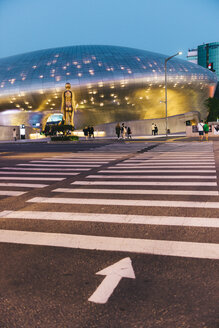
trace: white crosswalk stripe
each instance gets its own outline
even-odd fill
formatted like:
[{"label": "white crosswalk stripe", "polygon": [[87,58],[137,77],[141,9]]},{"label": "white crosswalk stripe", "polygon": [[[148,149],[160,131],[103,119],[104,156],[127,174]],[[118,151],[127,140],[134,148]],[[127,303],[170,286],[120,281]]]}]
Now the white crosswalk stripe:
[{"label": "white crosswalk stripe", "polygon": [[[122,185],[127,186],[125,185],[140,186],[167,186],[165,187],[172,186],[203,186],[203,182],[174,182],[170,181],[166,182],[158,181],[149,181],[151,182],[143,181],[134,181],[136,182],[128,181],[82,181],[78,180],[74,182],[71,184],[84,185]],[[217,186],[217,182],[204,182],[204,186]]]},{"label": "white crosswalk stripe", "polygon": [[39,177],[35,178],[37,177],[28,177],[24,176],[20,177],[16,176],[11,177],[5,176],[1,177],[0,175],[0,180],[24,180],[37,181],[41,180],[46,181],[44,180],[49,181],[61,181],[65,179],[66,178],[57,178]]},{"label": "white crosswalk stripe", "polygon": [[[36,184],[24,183],[0,183],[0,186],[3,187],[16,187],[31,188],[43,188],[49,186],[46,184],[38,184],[34,183]],[[39,180],[38,178],[37,180]]]},{"label": "white crosswalk stripe", "polygon": [[[184,163],[194,164],[198,163],[209,164],[214,164],[215,161],[213,160],[200,160],[200,159],[196,161],[194,160],[187,160],[169,159],[165,159],[167,160],[161,159],[156,159],[156,161],[151,159],[149,159],[145,162],[152,164],[153,163],[161,164],[165,163],[172,164],[178,164],[179,162],[183,164]],[[125,161],[125,163],[134,163],[136,162],[130,161]],[[144,161],[135,161],[138,163],[142,163],[146,161]]]},{"label": "white crosswalk stripe", "polygon": [[113,251],[137,253],[159,255],[185,257],[198,258],[219,259],[219,244],[207,243],[183,242],[177,241],[155,240],[128,238],[108,237],[99,236],[53,233],[23,231],[5,230],[0,230],[0,242],[7,243],[13,243],[33,245],[51,246],[94,250]]},{"label": "white crosswalk stripe", "polygon": [[219,220],[214,218],[190,217],[158,216],[133,215],[111,214],[85,213],[76,213],[74,212],[70,213],[66,212],[30,211],[0,211],[0,217],[10,219],[45,220],[70,221],[95,222],[112,223],[134,224],[155,225],[185,226],[208,227],[219,228]]},{"label": "white crosswalk stripe", "polygon": [[185,168],[202,169],[210,169],[215,168],[215,165],[186,165],[188,164],[182,165],[175,165],[175,166],[171,164],[172,165],[161,164],[163,165],[155,164],[151,165],[151,164],[138,165],[132,166],[134,165],[120,165],[118,164],[114,167],[110,166],[109,169],[122,168],[127,168],[125,169],[134,168],[143,169],[147,169],[158,168],[156,169],[163,168],[169,169],[176,168],[180,168],[178,169]]},{"label": "white crosswalk stripe", "polygon": [[19,196],[25,194],[26,192],[17,191],[7,190],[0,190],[0,196]]},{"label": "white crosswalk stripe", "polygon": [[[44,164],[51,164],[55,167],[59,167],[60,166],[65,167],[69,166],[70,167],[98,167],[102,165],[104,163],[109,163],[107,162],[101,162],[101,163],[97,165],[93,164],[86,164],[85,165],[83,161],[82,163],[84,164],[78,163],[76,165],[74,161],[73,160],[71,165],[69,162],[59,161],[54,161],[50,160],[52,161],[31,161],[30,164],[18,164],[18,166],[49,166],[47,165],[41,165]],[[42,163],[40,164],[31,164],[33,163]],[[60,164],[58,165],[53,165],[54,164]]]},{"label": "white crosswalk stripe", "polygon": [[24,172],[31,171],[44,171],[42,172],[49,171],[55,171],[55,173],[59,171],[78,171],[82,172],[83,171],[88,171],[91,169],[87,168],[83,168],[79,169],[77,168],[61,167],[63,168],[43,167],[44,168],[40,167],[37,168],[29,167],[22,168],[18,167],[2,167],[1,169],[7,170],[18,171],[26,171]]},{"label": "white crosswalk stripe", "polygon": [[161,195],[185,195],[204,196],[219,196],[219,192],[218,191],[186,190],[156,190],[150,189],[146,190],[146,189],[141,190],[129,189],[101,189],[81,188],[58,188],[53,190],[53,192],[70,193],[78,193],[99,194],[126,194],[130,195],[134,194],[139,195],[156,195],[154,194]]},{"label": "white crosswalk stripe", "polygon": [[71,172],[73,173],[65,172],[52,172],[54,173],[48,172],[28,172],[27,168],[24,172],[18,172],[6,171],[8,172],[4,171],[0,171],[0,174],[6,174],[13,175],[20,174],[31,175],[29,174],[34,175],[77,175],[80,173]]},{"label": "white crosswalk stripe", "polygon": [[112,169],[104,170],[99,171],[102,173],[186,173],[216,173],[216,169],[212,170],[176,170],[145,170],[141,168],[140,168],[137,170],[131,170],[127,169],[123,170],[120,170],[116,168]]},{"label": "white crosswalk stripe", "polygon": [[76,164],[86,164],[90,163],[97,164],[106,164],[110,162],[111,161],[117,160],[117,158],[108,160],[100,159],[102,158],[98,159],[92,158],[92,162],[91,159],[86,159],[86,160],[82,158],[56,158],[52,157],[54,158],[45,158],[39,161],[35,160],[30,161],[30,163],[60,163],[65,164],[69,163]]},{"label": "white crosswalk stripe", "polygon": [[111,205],[128,206],[132,206],[155,207],[182,207],[187,208],[185,207],[198,208],[212,208],[219,209],[219,202],[201,202],[187,201],[189,202],[183,201],[166,201],[158,200],[160,201],[150,200],[139,200],[109,199],[75,198],[60,198],[56,197],[52,198],[46,197],[34,197],[26,202],[48,203],[53,204],[51,203],[60,204],[78,204],[83,205],[81,204],[94,205]]},{"label": "white crosswalk stripe", "polygon": [[170,175],[166,176],[162,175],[90,175],[86,177],[88,178],[97,179],[217,179],[217,177],[216,176],[212,176],[206,175],[207,176],[197,175]]}]

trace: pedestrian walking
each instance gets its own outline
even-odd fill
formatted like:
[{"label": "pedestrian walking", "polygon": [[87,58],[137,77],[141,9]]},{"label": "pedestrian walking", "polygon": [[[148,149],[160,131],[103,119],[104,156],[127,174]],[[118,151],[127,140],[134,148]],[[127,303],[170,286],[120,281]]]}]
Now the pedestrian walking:
[{"label": "pedestrian walking", "polygon": [[91,127],[89,125],[87,129],[88,129],[88,135],[90,139],[91,137]]},{"label": "pedestrian walking", "polygon": [[207,122],[208,121],[206,121],[203,127],[203,129],[205,136],[206,141],[208,141],[208,138],[209,126]]},{"label": "pedestrian walking", "polygon": [[15,142],[17,139],[17,135],[15,127],[13,130],[13,138]]},{"label": "pedestrian walking", "polygon": [[203,128],[204,124],[202,119],[198,124],[197,127],[199,134],[199,140],[202,141],[203,139],[204,132]]},{"label": "pedestrian walking", "polygon": [[88,138],[88,127],[86,127],[83,129],[84,134],[86,141]]},{"label": "pedestrian walking", "polygon": [[121,128],[119,123],[118,122],[115,128],[116,134],[119,140],[120,136]]},{"label": "pedestrian walking", "polygon": [[154,135],[157,135],[158,133],[158,128],[156,124],[154,126]]},{"label": "pedestrian walking", "polygon": [[151,127],[152,129],[152,135],[155,135],[155,124],[153,122]]},{"label": "pedestrian walking", "polygon": [[92,125],[90,128],[90,136],[94,138],[94,127]]},{"label": "pedestrian walking", "polygon": [[131,140],[131,136],[132,132],[130,127],[127,128],[127,132],[128,140],[130,138]]},{"label": "pedestrian walking", "polygon": [[127,132],[127,127],[123,125],[125,124],[123,122],[122,125],[121,129],[122,137],[124,140]]}]

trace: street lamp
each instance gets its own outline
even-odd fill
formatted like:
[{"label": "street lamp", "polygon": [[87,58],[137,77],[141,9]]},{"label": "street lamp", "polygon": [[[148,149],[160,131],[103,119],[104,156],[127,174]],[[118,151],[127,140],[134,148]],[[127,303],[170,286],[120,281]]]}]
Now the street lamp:
[{"label": "street lamp", "polygon": [[183,52],[178,52],[178,53],[169,57],[165,59],[165,102],[164,100],[165,104],[165,112],[166,128],[166,139],[168,134],[167,131],[168,131],[167,124],[167,62],[174,57],[178,55],[181,55],[182,53]]}]

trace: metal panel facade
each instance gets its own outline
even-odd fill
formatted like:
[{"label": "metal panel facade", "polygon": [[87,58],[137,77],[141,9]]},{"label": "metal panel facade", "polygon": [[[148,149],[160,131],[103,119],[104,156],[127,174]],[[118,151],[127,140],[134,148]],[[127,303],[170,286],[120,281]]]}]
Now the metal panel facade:
[{"label": "metal panel facade", "polygon": [[[109,46],[96,46],[75,46],[42,50],[15,56],[0,59],[0,110],[17,109],[24,111],[42,111],[55,112],[60,111],[62,93],[66,82],[70,82],[76,96],[77,108],[75,116],[76,129],[88,124],[93,125],[128,120],[134,120],[164,117],[165,113],[164,104],[159,102],[164,100],[164,63],[167,56],[147,51],[123,47]],[[205,111],[203,104],[204,100],[209,97],[216,85],[217,81],[216,75],[204,68],[180,59],[175,58],[168,62],[167,72],[168,76],[168,116],[175,115],[191,111],[198,110],[204,115]]]}]

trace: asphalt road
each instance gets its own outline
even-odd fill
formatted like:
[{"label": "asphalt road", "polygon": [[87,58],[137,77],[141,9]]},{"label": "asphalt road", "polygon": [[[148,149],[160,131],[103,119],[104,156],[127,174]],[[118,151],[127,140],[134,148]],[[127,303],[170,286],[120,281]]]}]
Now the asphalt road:
[{"label": "asphalt road", "polygon": [[218,299],[219,293],[218,274],[219,247],[218,243],[219,211],[218,181],[219,177],[219,142],[126,142],[87,143],[59,145],[51,144],[13,144],[0,146],[0,282],[0,328],[7,328],[51,328],[187,328],[219,328]]}]

